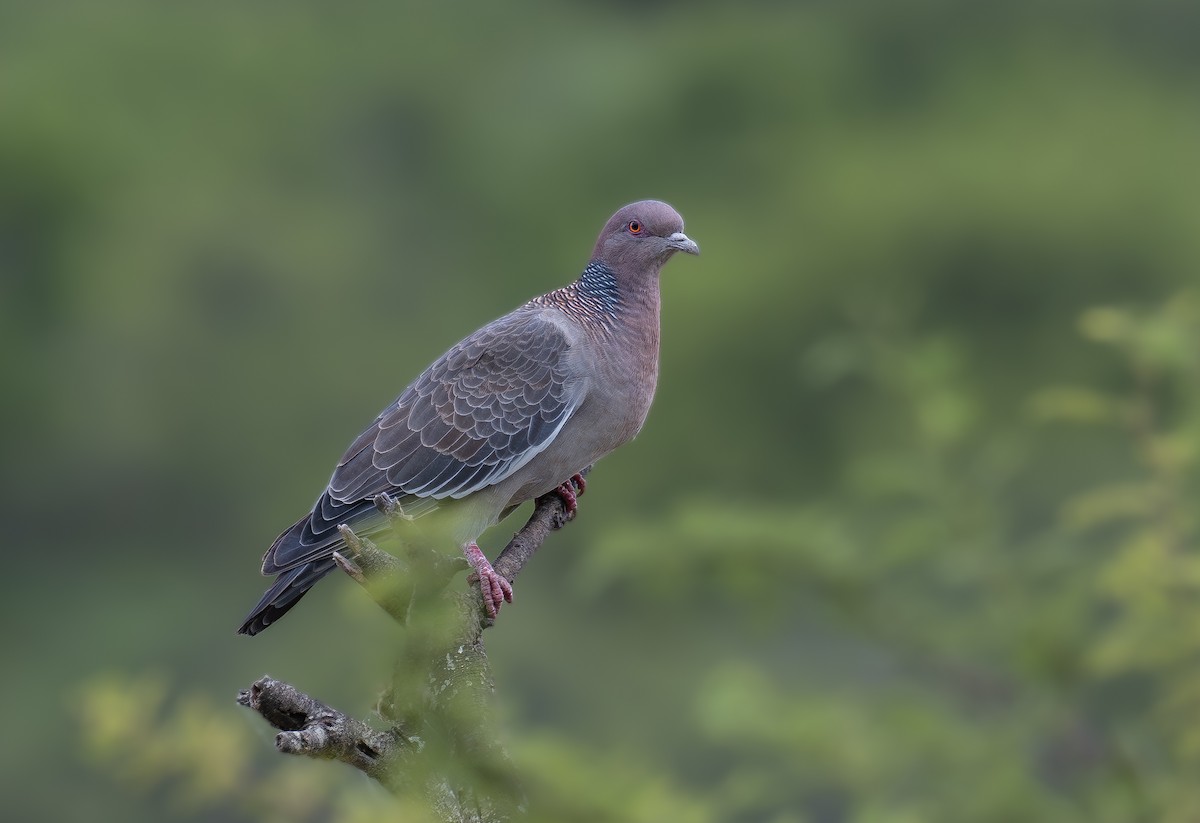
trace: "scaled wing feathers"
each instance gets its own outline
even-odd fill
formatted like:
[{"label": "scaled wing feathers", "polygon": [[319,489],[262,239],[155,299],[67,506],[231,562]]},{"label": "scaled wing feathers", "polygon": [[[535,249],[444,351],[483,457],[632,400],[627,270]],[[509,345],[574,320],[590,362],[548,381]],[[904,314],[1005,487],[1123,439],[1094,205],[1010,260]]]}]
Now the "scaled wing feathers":
[{"label": "scaled wing feathers", "polygon": [[310,517],[292,529],[293,540],[283,534],[264,559],[264,573],[276,573],[328,554],[328,546],[337,540],[336,526],[352,514],[362,515],[375,495],[383,493],[426,500],[425,511],[434,500],[464,497],[505,479],[547,448],[583,399],[587,384],[567,374],[569,342],[561,328],[536,310],[519,310],[470,335],[432,364],[359,436],[344,455]]}]

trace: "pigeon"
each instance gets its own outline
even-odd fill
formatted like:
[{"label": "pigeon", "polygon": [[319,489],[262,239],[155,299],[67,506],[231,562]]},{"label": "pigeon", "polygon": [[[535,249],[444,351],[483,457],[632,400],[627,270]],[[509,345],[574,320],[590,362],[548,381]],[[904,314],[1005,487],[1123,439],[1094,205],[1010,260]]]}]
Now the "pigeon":
[{"label": "pigeon", "polygon": [[311,511],[277,537],[263,557],[262,574],[278,576],[237,631],[253,636],[288,612],[315,583],[335,568],[334,553],[345,548],[340,524],[365,537],[388,529],[374,502],[383,493],[394,499],[410,525],[433,524],[436,533],[462,551],[473,571],[468,579],[479,584],[487,617],[495,618],[503,602],[512,602],[512,584],[495,571],[476,542],[484,530],[500,521],[522,503],[557,490],[572,514],[583,487],[580,472],[637,435],[647,416],[657,383],[660,324],[659,270],[677,252],[699,254],[698,245],[684,233],[683,218],[667,203],[648,199],[621,207],[606,223],[580,276],[572,284],[535,298],[463,339],[430,365],[349,445]]}]

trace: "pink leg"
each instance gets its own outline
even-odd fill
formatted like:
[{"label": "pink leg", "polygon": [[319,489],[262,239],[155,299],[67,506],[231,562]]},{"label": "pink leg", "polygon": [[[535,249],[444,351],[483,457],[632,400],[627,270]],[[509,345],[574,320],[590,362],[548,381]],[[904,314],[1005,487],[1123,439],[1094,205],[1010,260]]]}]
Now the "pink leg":
[{"label": "pink leg", "polygon": [[468,576],[468,583],[478,583],[482,594],[485,611],[489,618],[495,618],[503,602],[513,602],[513,591],[510,582],[495,571],[476,543],[473,542],[464,547],[464,553],[474,572]]},{"label": "pink leg", "polygon": [[578,506],[577,501],[579,496],[583,495],[586,490],[587,484],[585,479],[582,475],[577,473],[566,482],[559,486],[555,491],[564,502],[567,518],[571,519],[575,516]]}]

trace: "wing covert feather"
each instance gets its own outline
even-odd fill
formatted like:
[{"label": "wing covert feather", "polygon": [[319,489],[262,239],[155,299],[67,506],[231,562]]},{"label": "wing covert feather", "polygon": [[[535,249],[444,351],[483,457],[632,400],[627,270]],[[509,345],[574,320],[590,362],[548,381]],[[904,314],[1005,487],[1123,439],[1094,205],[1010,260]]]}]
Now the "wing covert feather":
[{"label": "wing covert feather", "polygon": [[344,505],[383,492],[436,498],[460,498],[504,479],[545,448],[578,406],[586,389],[585,380],[572,380],[567,370],[568,340],[562,328],[536,311],[518,311],[490,324],[453,347],[427,369],[356,439],[335,470],[327,491],[332,500]]},{"label": "wing covert feather", "polygon": [[437,500],[462,497],[506,479],[546,448],[578,407],[587,391],[587,381],[568,374],[569,339],[559,326],[536,310],[517,311],[488,325],[454,346],[422,373],[349,447],[309,517],[291,530],[295,539],[283,540],[268,555],[272,572],[289,569],[328,555],[329,548],[340,540],[336,525],[371,516],[373,496],[383,492],[400,498],[411,513],[423,513],[435,509]]}]

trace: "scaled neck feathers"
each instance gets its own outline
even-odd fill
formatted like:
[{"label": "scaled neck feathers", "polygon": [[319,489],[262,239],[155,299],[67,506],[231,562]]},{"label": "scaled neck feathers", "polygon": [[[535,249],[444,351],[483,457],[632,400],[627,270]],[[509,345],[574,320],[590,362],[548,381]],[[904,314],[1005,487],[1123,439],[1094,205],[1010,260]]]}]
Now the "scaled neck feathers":
[{"label": "scaled neck feathers", "polygon": [[[551,306],[562,311],[582,325],[607,329],[611,329],[622,316],[630,313],[630,309],[646,307],[657,308],[656,294],[650,296],[633,293],[627,285],[620,282],[615,272],[603,262],[593,260],[584,269],[578,280],[569,285],[532,300],[531,305]],[[652,288],[636,291],[657,291]]]},{"label": "scaled neck feathers", "polygon": [[580,299],[594,303],[609,313],[614,313],[619,309],[622,298],[615,273],[604,263],[593,261],[586,266],[576,284],[576,290]]}]

